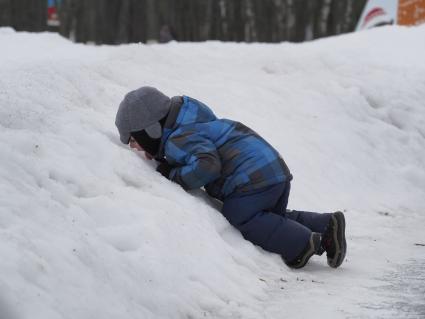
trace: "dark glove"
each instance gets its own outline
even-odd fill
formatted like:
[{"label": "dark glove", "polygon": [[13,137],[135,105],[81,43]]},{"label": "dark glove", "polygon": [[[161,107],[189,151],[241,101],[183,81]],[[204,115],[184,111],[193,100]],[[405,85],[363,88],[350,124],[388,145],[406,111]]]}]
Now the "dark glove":
[{"label": "dark glove", "polygon": [[170,172],[173,167],[166,162],[162,162],[157,166],[156,171],[158,172],[168,179],[169,179]]}]

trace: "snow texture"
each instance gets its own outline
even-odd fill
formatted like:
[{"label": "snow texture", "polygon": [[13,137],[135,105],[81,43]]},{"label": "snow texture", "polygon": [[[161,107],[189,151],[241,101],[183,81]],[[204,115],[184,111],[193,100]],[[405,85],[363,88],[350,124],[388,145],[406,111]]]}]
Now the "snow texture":
[{"label": "snow texture", "polygon": [[[425,30],[423,26],[413,28],[387,27],[300,44],[174,43],[155,45],[90,46],[72,43],[52,33],[33,34],[16,32],[8,27],[0,31],[0,319],[227,318],[425,318],[425,269]],[[279,256],[266,252],[246,241],[220,214],[218,205],[200,191],[188,193],[156,173],[154,163],[120,143],[114,121],[117,107],[126,92],[144,85],[155,86],[170,96],[185,94],[201,100],[211,106],[218,116],[238,120],[253,128],[279,150],[294,174],[289,208],[324,212],[343,210],[347,219],[348,253],[345,263],[337,270],[327,267],[325,256],[316,257],[302,270],[291,270],[284,265]]]}]

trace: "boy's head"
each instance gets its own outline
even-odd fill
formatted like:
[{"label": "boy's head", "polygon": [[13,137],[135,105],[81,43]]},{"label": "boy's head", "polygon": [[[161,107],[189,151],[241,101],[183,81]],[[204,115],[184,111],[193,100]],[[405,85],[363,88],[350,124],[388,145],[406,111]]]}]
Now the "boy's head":
[{"label": "boy's head", "polygon": [[154,150],[159,146],[159,142],[162,135],[162,128],[160,122],[169,112],[171,99],[153,87],[146,86],[127,93],[122,102],[120,103],[115,122],[119,132],[121,142],[125,144],[129,143],[131,138],[135,139],[145,151],[152,155],[155,155]]}]

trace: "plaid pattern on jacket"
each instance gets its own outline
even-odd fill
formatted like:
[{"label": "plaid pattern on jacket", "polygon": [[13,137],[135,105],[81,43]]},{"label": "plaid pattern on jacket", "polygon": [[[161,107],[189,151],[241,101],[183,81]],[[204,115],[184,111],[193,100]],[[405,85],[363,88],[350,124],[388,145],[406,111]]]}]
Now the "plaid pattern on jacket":
[{"label": "plaid pattern on jacket", "polygon": [[165,157],[168,163],[174,167],[170,173],[170,179],[179,184],[186,189],[194,189],[204,186],[209,195],[222,200],[234,192],[249,192],[282,182],[292,177],[284,161],[276,150],[255,132],[241,123],[226,119],[218,119],[208,106],[190,97],[183,96],[183,103],[175,121],[169,128],[165,127],[161,143]]}]

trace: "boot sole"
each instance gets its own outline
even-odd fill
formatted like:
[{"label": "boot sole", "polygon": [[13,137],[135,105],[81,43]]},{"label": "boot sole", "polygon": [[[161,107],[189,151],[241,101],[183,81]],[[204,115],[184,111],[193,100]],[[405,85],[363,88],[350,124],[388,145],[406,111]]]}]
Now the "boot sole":
[{"label": "boot sole", "polygon": [[[299,269],[305,266],[309,260],[315,253],[317,244],[315,245],[314,239],[313,236],[311,236],[309,242],[310,246],[308,251],[307,251],[299,262],[295,263],[285,263],[290,267],[295,269]],[[320,237],[319,239],[319,244],[320,242]]]},{"label": "boot sole", "polygon": [[335,254],[333,258],[328,258],[327,261],[329,266],[333,268],[339,267],[342,263],[345,257],[347,248],[345,234],[345,218],[342,212],[335,212],[332,216],[333,221],[336,226],[332,234],[333,238],[336,248]]}]

